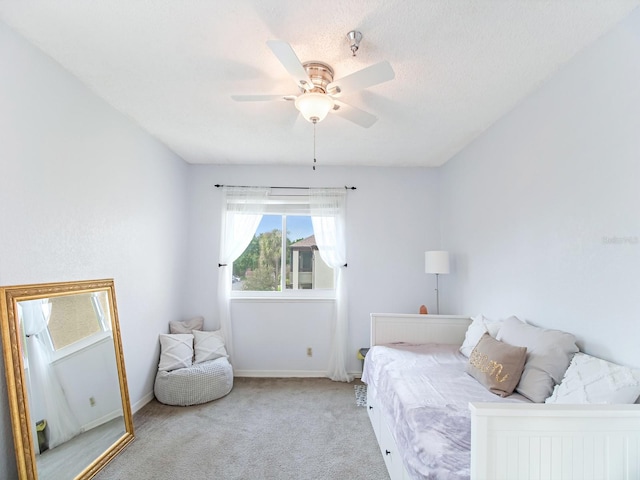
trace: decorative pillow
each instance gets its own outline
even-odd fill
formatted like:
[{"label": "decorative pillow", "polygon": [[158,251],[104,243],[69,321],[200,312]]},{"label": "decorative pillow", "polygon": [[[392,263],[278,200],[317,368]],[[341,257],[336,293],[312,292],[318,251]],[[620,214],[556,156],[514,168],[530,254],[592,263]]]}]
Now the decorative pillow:
[{"label": "decorative pillow", "polygon": [[491,392],[504,397],[511,395],[519,381],[524,367],[527,350],[525,347],[515,347],[499,341],[491,337],[488,333],[484,333],[471,354],[467,366],[467,372],[477,380]]},{"label": "decorative pillow", "polygon": [[635,402],[640,394],[640,371],[619,365],[582,353],[576,353],[573,358],[567,370],[561,383],[555,387],[552,395],[546,399],[544,403],[569,404],[631,404]]},{"label": "decorative pillow", "polygon": [[575,337],[571,334],[557,330],[546,329],[526,324],[513,317],[506,320],[500,329],[497,339],[511,345],[527,347],[527,356],[521,379],[516,388],[517,392],[537,403],[542,403],[552,392],[554,386],[560,382],[578,348],[575,343]]},{"label": "decorative pillow", "polygon": [[170,333],[173,334],[191,334],[193,330],[202,330],[204,321],[203,317],[199,316],[185,321],[172,321],[169,323]]},{"label": "decorative pillow", "polygon": [[469,357],[471,353],[484,333],[488,333],[495,338],[503,321],[501,320],[492,320],[487,318],[482,315],[471,317],[472,322],[469,326],[465,335],[465,339],[459,350],[464,356]]},{"label": "decorative pillow", "polygon": [[193,344],[194,338],[192,334],[160,334],[161,353],[159,365],[158,367],[159,371],[170,371],[180,368],[187,367],[192,365],[193,351]]},{"label": "decorative pillow", "polygon": [[199,363],[222,357],[228,357],[228,355],[225,347],[224,338],[220,330],[208,332],[193,330],[194,337],[195,363]]}]

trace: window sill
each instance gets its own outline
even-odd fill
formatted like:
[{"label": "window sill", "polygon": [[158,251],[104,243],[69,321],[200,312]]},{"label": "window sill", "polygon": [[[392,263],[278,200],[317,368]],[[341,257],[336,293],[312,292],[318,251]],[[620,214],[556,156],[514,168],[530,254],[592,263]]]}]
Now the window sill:
[{"label": "window sill", "polygon": [[113,338],[110,331],[102,331],[94,334],[70,345],[52,353],[52,357],[51,364],[54,365],[62,360],[78,354],[101,343],[109,341],[113,343]]},{"label": "window sill", "polygon": [[331,303],[335,302],[335,297],[323,296],[302,296],[294,295],[296,296],[274,295],[254,295],[233,296],[229,299],[233,303],[260,303],[264,302],[273,303],[294,303],[299,302],[304,303],[313,302],[318,303],[331,302]]}]

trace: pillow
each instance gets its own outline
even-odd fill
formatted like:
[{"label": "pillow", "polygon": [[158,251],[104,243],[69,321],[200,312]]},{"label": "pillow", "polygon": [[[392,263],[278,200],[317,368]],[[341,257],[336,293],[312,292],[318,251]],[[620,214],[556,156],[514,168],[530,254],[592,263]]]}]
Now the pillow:
[{"label": "pillow", "polygon": [[561,383],[555,387],[552,395],[546,399],[544,403],[567,404],[633,404],[640,394],[640,371],[619,365],[582,353],[576,353],[569,366]]},{"label": "pillow", "polygon": [[195,363],[200,363],[222,357],[228,357],[228,355],[225,347],[224,338],[220,330],[208,332],[193,330],[194,337]]},{"label": "pillow", "polygon": [[484,333],[488,332],[491,336],[495,338],[503,321],[501,320],[491,320],[481,315],[471,317],[472,321],[466,332],[464,341],[459,350],[464,356],[469,357],[471,353]]},{"label": "pillow", "polygon": [[193,330],[202,330],[204,321],[203,317],[199,316],[186,321],[172,321],[169,323],[170,333],[173,334],[191,334]]},{"label": "pillow", "polygon": [[158,371],[170,371],[180,368],[187,367],[192,365],[193,351],[193,342],[194,338],[192,334],[160,334],[161,353]]},{"label": "pillow", "polygon": [[511,345],[527,347],[527,356],[522,376],[518,385],[516,391],[534,402],[541,403],[552,394],[554,386],[560,382],[569,365],[572,357],[578,350],[574,336],[568,333],[557,330],[546,329],[526,324],[515,318],[506,319],[499,332],[497,339]]},{"label": "pillow", "polygon": [[491,337],[488,333],[484,333],[471,354],[467,366],[467,372],[490,391],[502,397],[511,395],[519,381],[524,367],[527,350],[525,347],[515,347],[499,341]]}]

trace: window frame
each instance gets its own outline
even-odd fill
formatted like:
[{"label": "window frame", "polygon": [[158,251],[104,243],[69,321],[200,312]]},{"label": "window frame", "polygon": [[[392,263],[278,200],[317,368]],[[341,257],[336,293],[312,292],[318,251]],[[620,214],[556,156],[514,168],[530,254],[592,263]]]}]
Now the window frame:
[{"label": "window frame", "polygon": [[[286,243],[286,216],[304,216],[311,217],[308,192],[303,190],[299,191],[295,190],[290,193],[277,195],[270,194],[268,200],[264,206],[263,215],[278,215],[282,217],[281,229],[282,233],[281,238],[281,272],[280,291],[235,290],[231,287],[230,299],[323,299],[334,300],[336,296],[337,271],[333,268],[333,289],[286,289],[286,256],[287,252]],[[233,263],[228,273],[231,280],[233,275]]]}]

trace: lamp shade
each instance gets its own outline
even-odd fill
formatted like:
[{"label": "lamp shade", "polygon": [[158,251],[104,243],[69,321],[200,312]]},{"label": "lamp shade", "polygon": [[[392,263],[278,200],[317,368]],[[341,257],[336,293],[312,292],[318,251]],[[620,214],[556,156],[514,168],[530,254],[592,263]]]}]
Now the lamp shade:
[{"label": "lamp shade", "polygon": [[300,111],[305,119],[310,122],[314,123],[322,121],[334,106],[334,100],[328,95],[316,92],[310,92],[299,95],[296,99],[295,104],[296,108]]},{"label": "lamp shade", "polygon": [[446,274],[450,273],[449,253],[446,251],[426,251],[425,254],[425,273],[436,274]]}]

